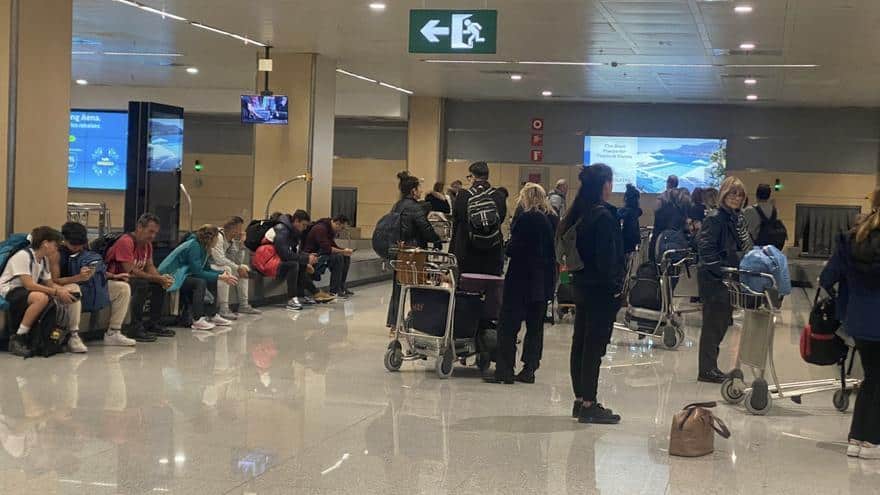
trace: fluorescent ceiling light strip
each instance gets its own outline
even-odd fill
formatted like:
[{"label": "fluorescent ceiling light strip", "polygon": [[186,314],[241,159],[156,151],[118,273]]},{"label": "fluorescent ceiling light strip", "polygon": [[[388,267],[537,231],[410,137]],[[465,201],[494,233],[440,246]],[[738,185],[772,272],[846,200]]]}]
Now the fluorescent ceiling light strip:
[{"label": "fluorescent ceiling light strip", "polygon": [[165,17],[179,21],[188,22],[187,19],[155,8],[144,5],[141,5],[137,7],[145,11],[160,15],[164,18]]},{"label": "fluorescent ceiling light strip", "polygon": [[520,61],[516,64],[527,65],[537,65],[560,66],[602,66],[607,65],[606,63],[596,62],[572,62],[550,61]]},{"label": "fluorescent ceiling light strip", "polygon": [[724,64],[723,67],[734,68],[817,68],[821,66],[815,64]]},{"label": "fluorescent ceiling light strip", "polygon": [[232,37],[240,40],[244,42],[246,45],[251,44],[262,47],[266,47],[267,45],[249,38],[244,36],[238,35],[232,35]]},{"label": "fluorescent ceiling light strip", "polygon": [[422,61],[426,63],[447,64],[493,64],[497,65],[502,64],[512,64],[516,62],[511,61],[475,60],[455,60],[433,59],[427,59]]},{"label": "fluorescent ceiling light strip", "polygon": [[103,52],[103,55],[112,56],[130,56],[153,57],[180,57],[184,54],[176,53],[164,53],[142,52]]},{"label": "fluorescent ceiling light strip", "polygon": [[94,55],[97,53],[94,51],[78,51],[74,50],[76,51],[71,51],[72,55]]},{"label": "fluorescent ceiling light strip", "polygon": [[139,8],[140,6],[141,5],[136,2],[128,0],[112,0],[115,1],[115,2]]},{"label": "fluorescent ceiling light strip", "polygon": [[341,74],[361,80],[376,84],[378,83],[378,81],[361,75],[357,74],[341,69],[336,69],[337,72]]},{"label": "fluorescent ceiling light strip", "polygon": [[219,34],[227,36],[234,37],[234,34],[220,29],[197,22],[191,22],[190,24],[196,27],[213,32]]},{"label": "fluorescent ceiling light strip", "polygon": [[408,95],[413,95],[414,93],[415,92],[409,90],[380,81],[379,84],[381,86],[398,91],[404,93]]}]

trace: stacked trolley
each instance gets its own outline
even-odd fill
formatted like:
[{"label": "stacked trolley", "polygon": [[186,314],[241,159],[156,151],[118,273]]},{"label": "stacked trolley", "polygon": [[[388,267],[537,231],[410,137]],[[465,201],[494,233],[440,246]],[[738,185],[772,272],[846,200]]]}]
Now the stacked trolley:
[{"label": "stacked trolley", "polygon": [[[778,295],[776,280],[772,274],[726,268],[724,272],[724,284],[728,289],[732,308],[743,311],[742,332],[735,368],[721,386],[721,394],[724,400],[731,404],[744,403],[746,410],[752,414],[765,415],[770,411],[773,399],[789,398],[798,404],[804,395],[835,390],[833,402],[837,410],[844,411],[849,407],[849,396],[859,385],[859,380],[848,378],[845,369],[839,379],[827,379],[786,383],[780,383],[775,367],[773,356],[774,349],[775,321],[780,309],[781,301]],[[768,289],[762,292],[756,292],[743,280],[747,277],[767,278]],[[749,387],[745,384],[743,367],[749,368],[754,379]],[[768,369],[772,384],[767,381]]]},{"label": "stacked trolley", "polygon": [[[484,369],[491,365],[491,354],[497,345],[497,325],[498,296],[494,296],[503,280],[499,277],[484,276],[485,280],[466,275],[461,276],[462,284],[469,292],[462,291],[458,284],[457,261],[454,255],[438,251],[404,248],[397,251],[397,259],[391,261],[400,290],[393,340],[388,345],[384,362],[388,371],[399,371],[404,361],[435,359],[437,375],[443,378],[451,377],[456,358],[466,365],[468,357],[477,356],[477,365]],[[487,318],[487,300],[492,302],[492,316]],[[484,292],[480,287],[489,287]]]}]

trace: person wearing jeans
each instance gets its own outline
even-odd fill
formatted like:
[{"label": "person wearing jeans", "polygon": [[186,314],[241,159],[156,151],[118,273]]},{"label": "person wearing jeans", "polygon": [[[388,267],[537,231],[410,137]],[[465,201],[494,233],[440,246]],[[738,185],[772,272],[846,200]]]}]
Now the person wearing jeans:
[{"label": "person wearing jeans", "polygon": [[347,278],[351,263],[352,249],[341,248],[336,242],[336,237],[338,233],[343,231],[350,222],[346,216],[338,215],[333,218],[324,218],[317,221],[311,228],[303,244],[303,249],[306,253],[319,255],[316,270],[319,277],[325,269],[329,268],[331,273],[329,291],[331,295],[344,298],[355,294],[346,287]]},{"label": "person wearing jeans", "polygon": [[273,214],[271,219],[276,222],[275,226],[267,232],[261,246],[257,249],[252,260],[253,266],[262,274],[267,277],[286,281],[288,302],[286,308],[293,311],[303,310],[303,305],[310,302],[303,297],[304,291],[310,288],[306,280],[317,261],[317,256],[304,254],[299,248],[302,233],[310,223],[310,215],[305,210],[297,210],[292,216],[279,213]]},{"label": "person wearing jeans", "polygon": [[[234,216],[230,218],[219,231],[218,240],[211,253],[211,268],[220,271],[224,271],[239,278],[239,282],[236,288],[239,305],[238,314],[260,314],[261,312],[250,305],[248,297],[250,268],[244,262],[245,249],[242,244],[244,221],[241,217]],[[217,303],[220,316],[229,320],[235,320],[239,317],[231,311],[229,305],[230,286],[221,282],[217,287]]]},{"label": "person wearing jeans", "polygon": [[880,304],[880,188],[874,192],[871,212],[860,219],[851,233],[840,235],[834,254],[824,268],[820,278],[820,285],[830,293],[834,293],[834,286],[838,285],[837,312],[846,333],[854,339],[864,372],[864,377],[855,404],[849,436],[847,456],[880,461],[880,327],[876,320],[877,308]]}]

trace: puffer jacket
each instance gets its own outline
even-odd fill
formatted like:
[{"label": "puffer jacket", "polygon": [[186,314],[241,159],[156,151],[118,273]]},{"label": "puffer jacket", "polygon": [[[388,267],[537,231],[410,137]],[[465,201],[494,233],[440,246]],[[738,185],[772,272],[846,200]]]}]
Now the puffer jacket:
[{"label": "puffer jacket", "polygon": [[857,339],[875,341],[880,341],[880,326],[876,324],[877,310],[880,305],[880,231],[874,229],[863,242],[857,242],[853,234],[842,235],[838,240],[834,254],[826,265],[820,277],[820,285],[829,291],[838,283],[838,318],[843,321],[846,333]]},{"label": "puffer jacket", "polygon": [[740,212],[731,211],[725,208],[720,208],[711,212],[704,220],[697,238],[697,247],[699,259],[698,279],[700,290],[700,296],[704,301],[712,301],[719,302],[728,299],[727,289],[723,283],[723,277],[722,268],[738,268],[740,263],[743,252],[748,251],[753,246],[745,240],[750,238],[747,232]]},{"label": "puffer jacket", "polygon": [[439,242],[440,238],[428,220],[427,216],[429,207],[426,203],[421,203],[408,197],[401,200],[394,206],[394,210],[400,212],[400,226],[401,230],[400,235],[400,239],[406,246],[423,248],[427,248],[429,244]]}]

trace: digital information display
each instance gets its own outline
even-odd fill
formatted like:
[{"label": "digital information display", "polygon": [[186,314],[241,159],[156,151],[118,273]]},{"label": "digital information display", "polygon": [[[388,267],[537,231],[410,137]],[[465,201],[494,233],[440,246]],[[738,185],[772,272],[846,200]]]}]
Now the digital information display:
[{"label": "digital information display", "polygon": [[87,189],[126,190],[128,113],[124,112],[72,110],[70,114],[69,154],[68,171],[68,187]]}]

